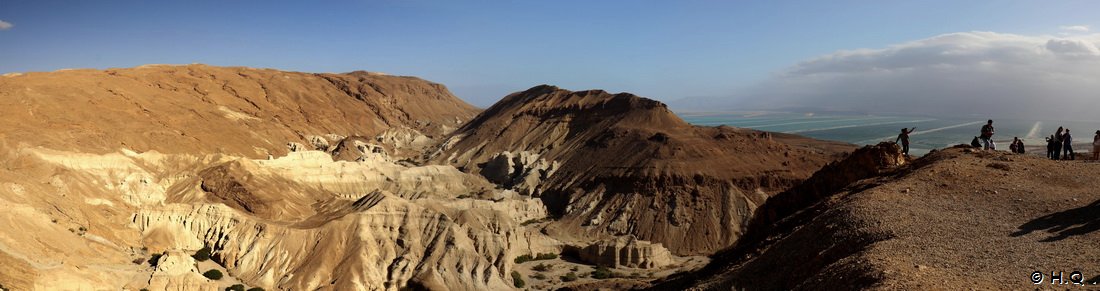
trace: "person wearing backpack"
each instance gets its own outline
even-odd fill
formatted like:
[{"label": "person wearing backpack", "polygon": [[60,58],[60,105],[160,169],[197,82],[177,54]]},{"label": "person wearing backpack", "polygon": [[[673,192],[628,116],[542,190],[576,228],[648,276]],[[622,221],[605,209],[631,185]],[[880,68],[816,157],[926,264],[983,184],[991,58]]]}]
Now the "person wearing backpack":
[{"label": "person wearing backpack", "polygon": [[981,138],[983,145],[983,150],[996,150],[996,145],[992,139],[995,132],[993,125],[993,120],[988,120],[986,125],[981,128]]}]

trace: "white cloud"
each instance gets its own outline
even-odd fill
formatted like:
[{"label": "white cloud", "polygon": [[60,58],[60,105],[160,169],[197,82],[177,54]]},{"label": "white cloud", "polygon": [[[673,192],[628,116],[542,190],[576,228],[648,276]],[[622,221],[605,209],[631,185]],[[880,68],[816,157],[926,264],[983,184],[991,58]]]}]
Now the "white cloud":
[{"label": "white cloud", "polygon": [[13,27],[15,26],[11,23],[1,20],[0,21],[0,30],[7,30]]},{"label": "white cloud", "polygon": [[987,32],[966,32],[946,34],[882,48],[842,51],[801,62],[740,95],[741,107],[766,108],[799,107],[877,112],[926,114],[933,115],[1008,117],[1056,119],[1077,118],[1098,119],[1100,110],[1100,34],[1083,35],[1071,37],[1033,36]]},{"label": "white cloud", "polygon": [[1082,32],[1080,33],[1088,32],[1090,31],[1090,27],[1086,25],[1075,25],[1073,26],[1061,26],[1060,29],[1065,31],[1072,32]]}]

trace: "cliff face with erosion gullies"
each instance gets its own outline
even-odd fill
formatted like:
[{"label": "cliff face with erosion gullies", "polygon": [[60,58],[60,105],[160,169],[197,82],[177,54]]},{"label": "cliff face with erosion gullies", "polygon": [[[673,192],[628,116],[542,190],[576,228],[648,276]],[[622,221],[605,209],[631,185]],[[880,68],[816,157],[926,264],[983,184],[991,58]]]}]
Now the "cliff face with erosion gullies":
[{"label": "cliff face with erosion gullies", "polygon": [[[1100,250],[1099,195],[1094,191],[1100,184],[1094,177],[1100,173],[1100,164],[1069,161],[1052,161],[1042,157],[976,149],[963,145],[935,151],[915,160],[904,159],[896,145],[885,143],[860,149],[843,161],[825,167],[806,182],[768,200],[736,246],[712,256],[711,264],[699,270],[675,275],[647,287],[652,290],[829,290],[839,288],[886,290],[956,289],[964,282],[967,289],[1012,290],[1100,284],[1099,268],[1082,263],[1082,258],[1095,257]],[[1077,285],[1067,279],[1074,271],[1080,272]],[[1066,274],[1061,280],[1055,280],[1048,269]]]},{"label": "cliff face with erosion gullies", "polygon": [[625,93],[613,94],[598,90],[574,92],[544,85],[509,95],[460,128],[426,156],[433,163],[456,166],[466,172],[480,174],[501,185],[542,199],[558,219],[545,230],[552,235],[581,246],[590,242],[630,234],[640,240],[661,243],[677,255],[708,254],[731,245],[741,234],[743,224],[768,197],[808,177],[816,169],[842,155],[851,146],[788,135],[727,127],[697,127],[684,122],[659,102]]},{"label": "cliff face with erosion gullies", "polygon": [[[0,272],[0,286],[14,290],[152,289],[161,290],[221,290],[235,283],[275,290],[395,290],[409,287],[458,290],[511,289],[512,259],[522,254],[558,252],[559,246],[543,234],[524,227],[523,222],[545,219],[547,212],[541,201],[496,188],[483,179],[448,166],[411,164],[408,159],[473,116],[478,110],[451,95],[443,86],[414,78],[359,72],[344,74],[312,74],[259,69],[191,65],[30,73],[0,77],[0,165],[0,261],[7,268]],[[211,250],[211,260],[194,259],[190,256],[205,247]],[[214,280],[201,275],[209,270],[221,270],[226,278]]]},{"label": "cliff face with erosion gullies", "polygon": [[0,195],[0,288],[15,290],[223,290],[236,284],[273,290],[505,290],[515,288],[623,288],[706,264],[705,256],[737,242],[752,215],[769,197],[809,177],[813,170],[840,156],[852,146],[793,136],[726,127],[694,127],[677,118],[661,103],[632,95],[592,91],[572,92],[544,85],[513,94],[481,114],[440,85],[419,79],[365,72],[318,74],[235,67],[153,65],[127,69],[77,70],[0,75]]}]

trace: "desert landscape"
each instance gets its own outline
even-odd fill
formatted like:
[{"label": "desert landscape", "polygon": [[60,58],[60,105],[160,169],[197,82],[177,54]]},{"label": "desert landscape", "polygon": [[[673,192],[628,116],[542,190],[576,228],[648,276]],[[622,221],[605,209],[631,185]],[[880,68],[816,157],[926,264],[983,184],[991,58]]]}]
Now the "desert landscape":
[{"label": "desert landscape", "polygon": [[687,124],[659,102],[626,93],[570,91],[543,84],[511,95],[482,111],[454,97],[444,86],[420,79],[371,73],[318,74],[235,67],[153,65],[126,69],[78,70],[10,75],[0,78],[3,119],[2,215],[0,283],[8,290],[219,290],[236,286],[272,290],[426,289],[430,290],[573,289],[832,289],[837,286],[894,289],[1015,288],[1028,285],[1033,271],[1065,267],[1091,275],[1100,271],[1079,263],[1097,250],[1094,178],[1100,164],[1063,161],[962,147],[944,149],[916,159],[902,155],[896,143],[864,147],[733,127],[700,127]]},{"label": "desert landscape", "polygon": [[[742,226],[768,197],[796,183],[853,146],[729,127],[705,128],[685,124],[661,103],[632,95],[590,91],[574,92],[543,85],[511,95],[481,113],[450,94],[444,86],[415,78],[366,73],[314,74],[236,67],[154,65],[127,69],[62,71],[5,76],[0,81],[0,99],[4,100],[5,188],[5,230],[3,234],[5,264],[20,270],[0,274],[6,289],[221,289],[237,284],[268,289],[394,289],[413,288],[466,290],[603,284],[590,276],[598,268],[618,284],[633,284],[702,266],[709,255],[732,245],[743,232]],[[222,273],[223,279],[203,277],[210,269]],[[680,240],[695,235],[691,244]]]},{"label": "desert landscape", "polygon": [[794,2],[784,1],[360,1],[118,1],[0,1],[0,262],[0,290],[258,291],[267,290],[563,290],[1051,290],[1100,288],[1100,97],[1100,34],[1095,30],[1100,2],[1065,0],[1037,2],[967,1]]}]

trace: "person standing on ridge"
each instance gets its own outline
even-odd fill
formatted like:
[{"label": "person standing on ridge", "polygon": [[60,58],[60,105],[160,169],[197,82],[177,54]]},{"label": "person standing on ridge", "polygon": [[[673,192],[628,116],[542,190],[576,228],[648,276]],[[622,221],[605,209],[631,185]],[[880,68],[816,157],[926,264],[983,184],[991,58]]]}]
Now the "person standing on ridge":
[{"label": "person standing on ridge", "polygon": [[1052,136],[1046,138],[1047,146],[1047,158],[1050,159],[1056,159],[1054,152],[1055,150],[1055,140],[1053,135],[1050,135]]},{"label": "person standing on ridge", "polygon": [[1093,159],[1096,160],[1100,160],[1100,130],[1098,130],[1097,129],[1095,137],[1094,135],[1093,148]]},{"label": "person standing on ridge", "polygon": [[1061,156],[1062,151],[1063,141],[1064,128],[1060,126],[1057,130],[1054,136],[1054,148],[1053,146],[1054,154],[1054,158],[1052,159],[1059,160],[1066,157]]},{"label": "person standing on ridge", "polygon": [[992,120],[988,120],[986,125],[981,128],[981,138],[983,145],[983,150],[996,150],[996,145],[992,139],[993,134],[994,135],[995,131]]},{"label": "person standing on ridge", "polygon": [[909,134],[914,132],[916,127],[910,128],[912,129],[902,128],[901,132],[895,141],[896,144],[900,140],[903,150],[902,153],[907,156],[909,155]]},{"label": "person standing on ridge", "polygon": [[1063,156],[1062,154],[1063,159],[1071,160],[1075,160],[1075,154],[1072,148],[1072,137],[1068,128],[1064,131],[1063,138],[1062,137],[1063,143],[1062,147],[1064,151]]}]

